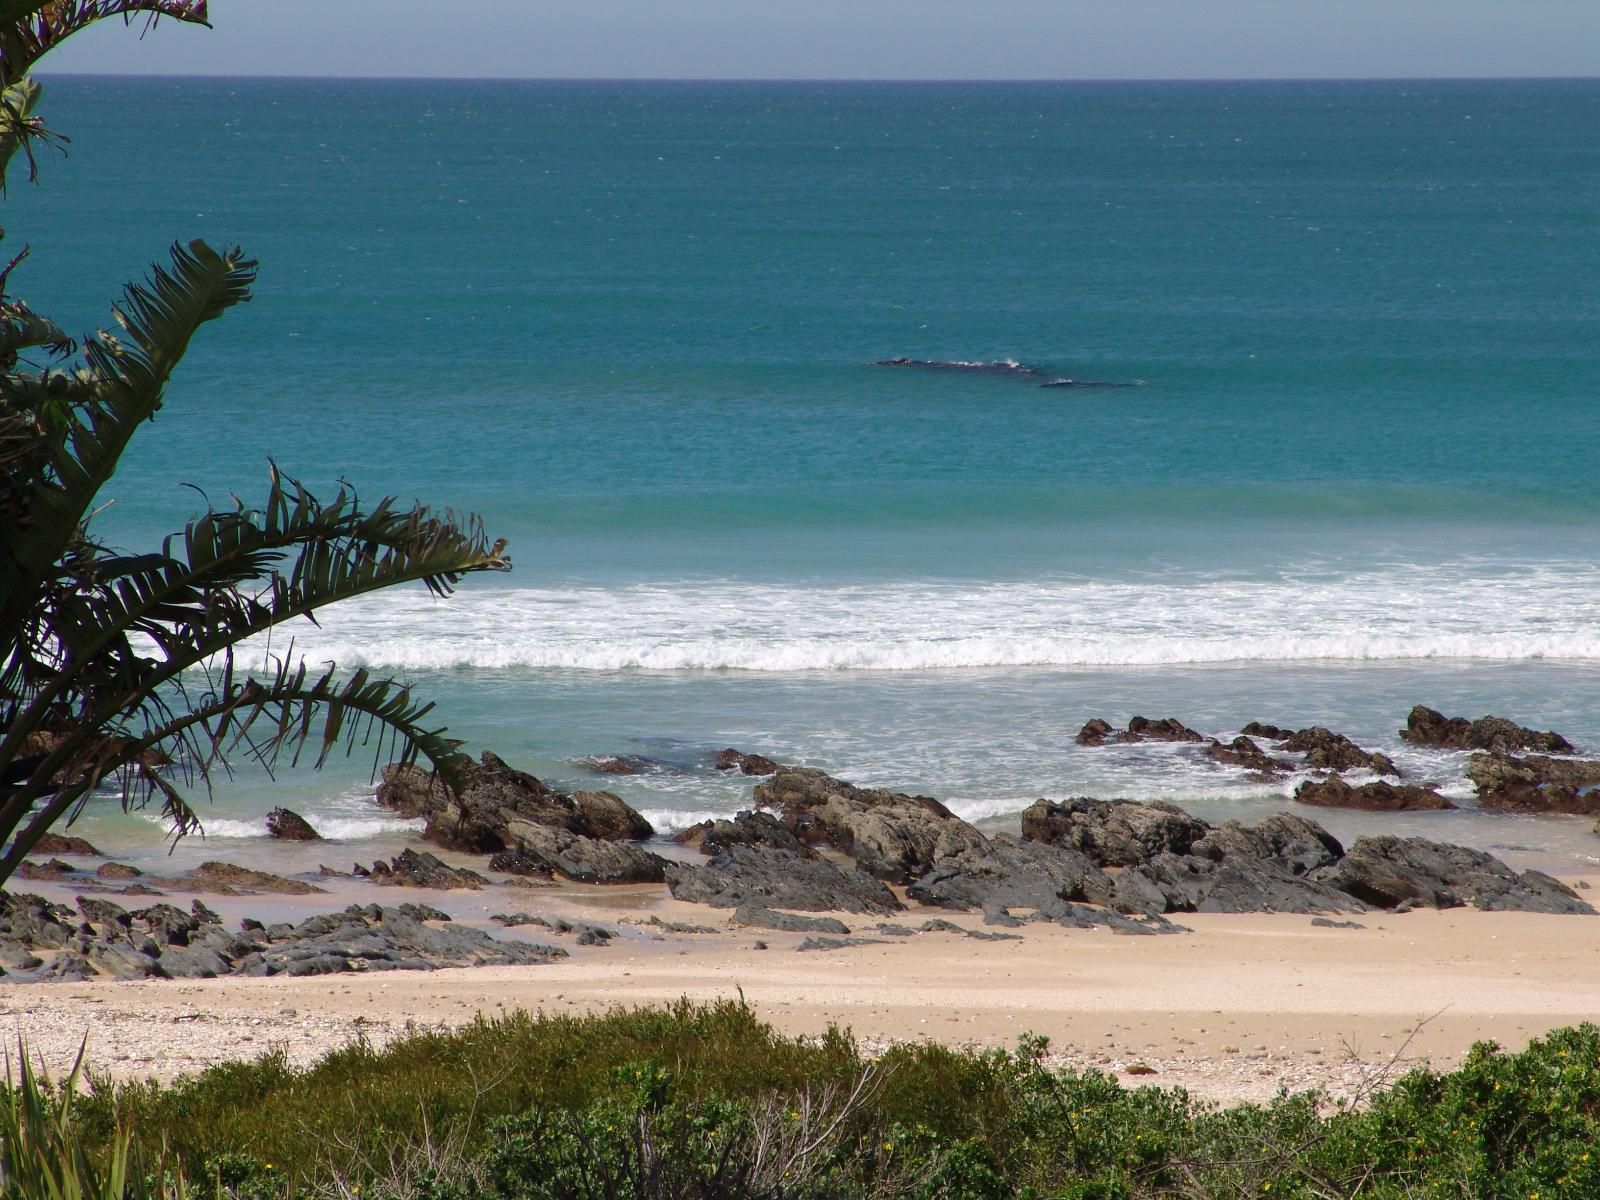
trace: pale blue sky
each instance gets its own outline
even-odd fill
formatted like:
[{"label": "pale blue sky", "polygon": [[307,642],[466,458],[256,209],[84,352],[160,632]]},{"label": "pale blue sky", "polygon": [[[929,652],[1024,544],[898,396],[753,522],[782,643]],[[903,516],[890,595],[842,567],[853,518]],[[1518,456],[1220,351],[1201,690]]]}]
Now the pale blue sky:
[{"label": "pale blue sky", "polygon": [[49,70],[81,72],[380,76],[646,78],[1226,78],[1600,75],[1600,0],[444,0],[212,0],[214,31],[165,25],[145,41],[119,25],[79,35],[47,60]]}]

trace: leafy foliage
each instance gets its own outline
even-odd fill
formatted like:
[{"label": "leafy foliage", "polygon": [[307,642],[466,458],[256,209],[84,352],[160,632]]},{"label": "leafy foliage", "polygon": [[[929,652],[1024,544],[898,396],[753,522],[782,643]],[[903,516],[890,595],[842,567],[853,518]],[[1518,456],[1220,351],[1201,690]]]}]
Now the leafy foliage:
[{"label": "leafy foliage", "polygon": [[[401,583],[419,582],[444,596],[469,572],[508,568],[503,541],[491,545],[478,519],[382,500],[369,509],[347,485],[325,503],[273,466],[260,507],[209,508],[154,552],[130,555],[102,545],[90,535],[93,507],[132,438],[161,407],[166,384],[201,326],[249,299],[258,264],[237,249],[218,251],[197,241],[172,247],[169,265],[156,265],[145,283],[129,285],[112,313],[115,327],[77,341],[4,290],[21,254],[0,274],[0,844],[0,882],[10,875],[49,826],[72,817],[98,788],[116,788],[125,806],[158,802],[180,836],[198,823],[183,789],[242,752],[269,766],[310,744],[319,765],[335,746],[386,733],[405,762],[424,755],[450,779],[461,759],[456,742],[425,722],[431,710],[402,685],[363,673],[310,675],[289,650],[262,676],[236,670],[234,647],[243,640],[342,600]],[[40,90],[24,73],[41,55],[81,28],[110,17],[206,21],[203,0],[59,0],[48,4],[0,2],[0,169],[20,151],[33,167],[33,144],[52,140],[34,113]]]}]

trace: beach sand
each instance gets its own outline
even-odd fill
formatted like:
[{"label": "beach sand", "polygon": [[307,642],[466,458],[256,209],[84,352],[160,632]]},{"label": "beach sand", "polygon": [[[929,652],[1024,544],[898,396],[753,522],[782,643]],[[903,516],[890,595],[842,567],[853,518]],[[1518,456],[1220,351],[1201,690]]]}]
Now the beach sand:
[{"label": "beach sand", "polygon": [[[770,1023],[790,1034],[820,1034],[830,1023],[849,1028],[869,1048],[900,1040],[930,1039],[959,1046],[1012,1046],[1024,1031],[1048,1036],[1056,1063],[1120,1073],[1129,1084],[1180,1086],[1220,1102],[1267,1098],[1282,1087],[1352,1094],[1381,1072],[1422,1062],[1448,1070],[1475,1041],[1490,1039],[1513,1049],[1551,1028],[1600,1018],[1600,920],[1466,910],[1362,915],[1360,929],[1318,927],[1302,915],[1201,915],[1182,916],[1189,934],[1143,937],[1029,924],[1015,941],[983,941],[939,931],[825,952],[796,952],[803,935],[744,929],[708,934],[662,934],[634,923],[652,916],[724,929],[727,913],[661,898],[660,888],[568,889],[527,897],[533,910],[592,919],[622,932],[610,947],[570,946],[571,958],[545,966],[186,981],[3,985],[0,1002],[12,1042],[20,1035],[54,1071],[67,1067],[87,1034],[90,1065],[112,1077],[173,1076],[281,1047],[299,1064],[363,1035],[378,1045],[410,1028],[451,1025],[520,1008],[565,1013],[742,996]],[[381,903],[431,899],[429,894],[386,888]],[[859,936],[873,936],[873,922],[844,915]],[[923,909],[905,914],[904,925],[943,914]],[[981,930],[975,916],[954,914],[957,924]]]}]

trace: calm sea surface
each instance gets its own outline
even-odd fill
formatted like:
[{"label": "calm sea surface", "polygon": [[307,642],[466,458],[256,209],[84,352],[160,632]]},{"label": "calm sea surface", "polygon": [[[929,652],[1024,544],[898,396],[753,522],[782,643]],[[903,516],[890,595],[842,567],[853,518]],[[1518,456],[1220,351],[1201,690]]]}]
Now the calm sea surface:
[{"label": "calm sea surface", "polygon": [[[960,813],[1002,822],[1041,794],[1175,798],[1211,818],[1274,811],[1294,785],[1261,785],[1168,748],[1079,749],[1071,737],[1087,717],[1171,716],[1228,737],[1248,720],[1331,725],[1388,752],[1412,703],[1554,727],[1600,753],[1600,153],[1600,82],[1077,85],[633,84],[54,79],[46,82],[46,117],[73,141],[3,201],[10,242],[34,247],[12,288],[76,330],[101,324],[118,287],[180,237],[242,244],[263,262],[255,301],[206,330],[110,489],[100,534],[142,548],[195,512],[197,487],[219,502],[264,493],[268,455],[321,490],[336,481],[482,513],[518,566],[441,604],[420,589],[340,610],[294,633],[308,659],[370,664],[415,681],[458,734],[565,786],[594,785],[579,756],[630,752],[660,760],[649,774],[607,781],[665,829],[742,805],[750,785],[709,771],[707,754],[727,744],[949,799]],[[264,809],[285,802],[348,843],[322,859],[370,858],[410,832],[371,806],[370,757],[269,781],[247,768],[217,787],[207,835],[176,854],[297,866],[260,835]],[[1330,816],[1334,832],[1417,831],[1564,867],[1600,857],[1587,821],[1478,816],[1457,756],[1401,751],[1402,766],[1468,800],[1462,812],[1408,817]],[[1050,377],[1135,386],[1045,389],[1035,377],[871,367],[888,357],[1027,363]],[[82,830],[158,862],[161,829],[101,805]]]}]

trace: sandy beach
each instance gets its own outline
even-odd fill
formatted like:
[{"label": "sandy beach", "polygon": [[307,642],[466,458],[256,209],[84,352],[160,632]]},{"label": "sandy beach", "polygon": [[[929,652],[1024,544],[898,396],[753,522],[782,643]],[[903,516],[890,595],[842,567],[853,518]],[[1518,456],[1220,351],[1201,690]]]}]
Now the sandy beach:
[{"label": "sandy beach", "polygon": [[[111,1077],[174,1076],[281,1047],[299,1064],[361,1036],[379,1044],[411,1028],[450,1025],[519,1008],[567,1013],[743,995],[762,1017],[789,1034],[816,1034],[831,1023],[850,1028],[867,1046],[923,1037],[961,1046],[1011,1046],[1023,1032],[1046,1035],[1059,1064],[1118,1072],[1125,1082],[1180,1086],[1220,1102],[1266,1098],[1282,1087],[1351,1094],[1395,1061],[1450,1068],[1475,1041],[1491,1039],[1513,1049],[1551,1028],[1600,1018],[1600,922],[1578,917],[1459,910],[1364,914],[1357,929],[1316,926],[1304,915],[1185,915],[1186,935],[1139,937],[1029,923],[1011,941],[983,941],[948,933],[925,933],[831,951],[796,952],[804,935],[725,927],[726,912],[664,899],[659,888],[563,889],[528,896],[530,911],[601,921],[620,933],[608,947],[569,946],[572,956],[553,965],[197,981],[0,985],[9,1043],[21,1036],[55,1071],[66,1068],[87,1035],[91,1067]],[[711,934],[659,933],[651,917],[718,928]],[[408,889],[384,889],[381,903],[431,899]],[[853,918],[856,936],[874,937],[870,922]],[[905,914],[908,925],[939,913],[923,909]],[[976,917],[957,915],[957,925],[981,930]]]}]

